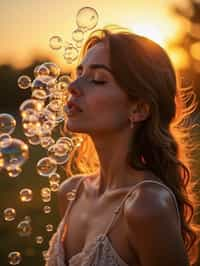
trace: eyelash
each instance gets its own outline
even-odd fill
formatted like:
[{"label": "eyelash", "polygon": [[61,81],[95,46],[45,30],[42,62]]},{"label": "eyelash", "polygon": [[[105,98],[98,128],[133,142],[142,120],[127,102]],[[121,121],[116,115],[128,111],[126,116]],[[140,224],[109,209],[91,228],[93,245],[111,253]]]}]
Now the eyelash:
[{"label": "eyelash", "polygon": [[106,81],[102,81],[92,80],[90,81],[96,84],[100,84],[98,85],[102,84],[101,85],[106,83]]}]

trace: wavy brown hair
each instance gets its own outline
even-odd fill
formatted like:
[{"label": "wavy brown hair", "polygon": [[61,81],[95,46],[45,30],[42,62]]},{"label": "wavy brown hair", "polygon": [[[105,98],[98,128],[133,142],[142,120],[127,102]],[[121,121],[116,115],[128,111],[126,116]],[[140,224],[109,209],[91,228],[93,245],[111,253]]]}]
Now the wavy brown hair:
[{"label": "wavy brown hair", "polygon": [[[178,82],[178,77],[168,56],[164,49],[151,40],[142,36],[132,33],[127,29],[122,28],[115,26],[111,26],[92,32],[82,48],[80,58],[81,60],[90,48],[99,42],[103,42],[109,46],[110,63],[114,78],[127,95],[134,101],[142,99],[146,101],[150,106],[150,116],[146,120],[141,122],[133,139],[127,159],[128,163],[136,169],[146,169],[150,170],[166,184],[175,194],[180,213],[183,239],[190,263],[190,265],[194,265],[198,260],[200,226],[195,221],[199,202],[196,192],[197,181],[193,178],[191,153],[196,148],[196,144],[191,141],[191,132],[193,125],[191,122],[191,115],[196,109],[197,103],[195,95],[191,87],[182,88]],[[89,174],[99,172],[99,163],[97,154],[93,143],[91,139],[88,135],[79,133],[64,132],[70,136],[81,136],[83,140],[82,145],[72,153],[66,167],[67,174],[70,175],[80,173]]]}]

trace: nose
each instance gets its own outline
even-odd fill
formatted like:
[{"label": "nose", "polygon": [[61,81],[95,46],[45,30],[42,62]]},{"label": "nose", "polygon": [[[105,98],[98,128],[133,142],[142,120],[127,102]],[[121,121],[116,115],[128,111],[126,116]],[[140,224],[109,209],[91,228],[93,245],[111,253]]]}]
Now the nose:
[{"label": "nose", "polygon": [[68,87],[68,91],[73,95],[80,96],[81,94],[80,85],[78,81],[79,80],[74,80],[76,81],[71,82]]}]

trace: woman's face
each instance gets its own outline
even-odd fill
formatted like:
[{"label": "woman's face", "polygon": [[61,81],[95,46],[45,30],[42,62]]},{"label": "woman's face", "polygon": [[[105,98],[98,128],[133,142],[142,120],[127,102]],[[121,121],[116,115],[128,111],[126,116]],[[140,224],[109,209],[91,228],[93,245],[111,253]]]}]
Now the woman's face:
[{"label": "woman's face", "polygon": [[69,100],[75,102],[82,111],[75,112],[70,116],[68,117],[66,126],[71,131],[92,134],[98,134],[111,133],[115,131],[119,131],[125,127],[130,127],[129,112],[129,101],[124,91],[117,84],[113,76],[109,61],[109,51],[103,43],[99,43],[89,49],[86,55],[83,59],[81,63],[77,68],[76,72],[77,72],[76,80],[71,83],[68,89],[71,94]]}]

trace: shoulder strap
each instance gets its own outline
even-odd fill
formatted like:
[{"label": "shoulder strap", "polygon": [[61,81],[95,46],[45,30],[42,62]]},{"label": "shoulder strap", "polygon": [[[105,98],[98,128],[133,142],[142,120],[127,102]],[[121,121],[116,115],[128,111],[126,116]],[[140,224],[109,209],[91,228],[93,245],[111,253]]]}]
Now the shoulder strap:
[{"label": "shoulder strap", "polygon": [[74,202],[76,201],[79,190],[81,185],[83,181],[86,177],[87,176],[82,176],[84,177],[81,177],[78,183],[75,188],[76,189],[74,189],[69,193],[74,193],[74,198],[70,200],[70,201],[67,207],[64,215],[62,219],[63,226],[62,235],[62,241],[64,241],[67,231],[68,227],[67,222],[69,213],[71,209]]},{"label": "shoulder strap", "polygon": [[181,228],[181,220],[175,195],[174,194],[170,188],[168,187],[163,183],[159,182],[155,180],[144,180],[140,182],[139,182],[135,185],[130,190],[125,196],[119,206],[114,210],[114,214],[104,233],[104,235],[108,234],[111,228],[117,220],[118,216],[119,218],[120,211],[123,205],[129,196],[131,196],[131,195],[138,186],[143,183],[156,183],[161,185],[167,189],[170,193],[171,194],[173,199],[175,203],[176,208],[178,217],[178,220],[179,228]]}]

